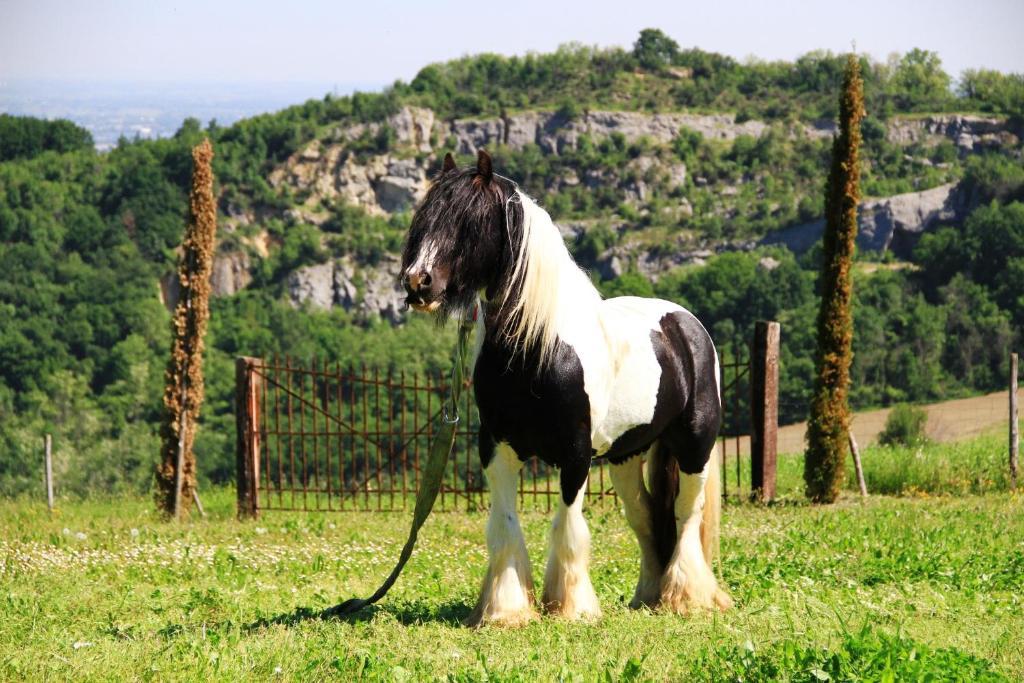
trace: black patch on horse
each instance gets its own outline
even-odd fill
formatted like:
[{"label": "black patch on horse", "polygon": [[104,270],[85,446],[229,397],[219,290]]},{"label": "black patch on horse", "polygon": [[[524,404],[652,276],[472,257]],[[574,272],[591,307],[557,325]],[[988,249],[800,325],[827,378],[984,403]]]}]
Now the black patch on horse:
[{"label": "black patch on horse", "polygon": [[535,455],[549,465],[560,468],[561,492],[566,505],[571,504],[588,476],[592,455],[590,405],[584,386],[583,368],[575,351],[560,339],[549,361],[537,372],[538,360],[536,349],[518,350],[508,345],[500,335],[487,333],[474,369],[474,386],[480,417],[480,457],[484,469],[491,462],[496,442],[507,442],[522,460]]}]

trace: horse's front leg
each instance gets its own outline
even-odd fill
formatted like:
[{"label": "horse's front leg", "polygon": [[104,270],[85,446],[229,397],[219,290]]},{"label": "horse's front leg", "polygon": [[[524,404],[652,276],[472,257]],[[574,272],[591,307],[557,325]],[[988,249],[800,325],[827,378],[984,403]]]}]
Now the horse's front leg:
[{"label": "horse's front leg", "polygon": [[597,598],[589,576],[590,534],[582,512],[589,466],[589,449],[585,465],[563,465],[561,471],[561,499],[551,528],[549,556],[546,568],[542,604],[547,612],[571,619],[600,616],[600,610]]},{"label": "horse's front leg", "polygon": [[467,625],[476,626],[492,623],[507,625],[520,625],[535,617],[532,572],[522,532],[516,512],[516,496],[522,462],[513,450],[506,444],[499,444],[484,471],[490,493],[491,505],[486,534],[489,554],[489,567],[482,586],[477,606],[467,621]]}]

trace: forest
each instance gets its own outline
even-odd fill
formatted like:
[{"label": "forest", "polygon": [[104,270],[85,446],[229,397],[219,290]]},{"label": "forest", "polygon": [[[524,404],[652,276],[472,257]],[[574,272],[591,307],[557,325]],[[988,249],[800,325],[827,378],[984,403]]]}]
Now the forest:
[{"label": "forest", "polygon": [[[250,286],[212,302],[206,369],[208,395],[196,448],[204,481],[229,482],[234,472],[233,360],[237,355],[285,355],[416,371],[446,369],[453,332],[417,317],[398,324],[339,308],[319,312],[287,300],[285,278],[299,267],[350,253],[367,267],[400,248],[410,214],[372,215],[352,206],[331,206],[332,219],[320,226],[287,220],[288,209],[300,199],[268,182],[269,173],[311,141],[342,125],[382,121],[406,105],[428,107],[445,120],[545,109],[572,118],[589,109],[723,112],[767,122],[767,134],[722,142],[683,132],[668,146],[613,137],[581,140],[574,150],[549,155],[534,147],[495,150],[496,165],[540,199],[558,221],[591,221],[569,245],[604,294],[657,296],[680,302],[704,320],[725,356],[742,355],[755,320],[772,319],[782,322],[781,418],[786,421],[804,420],[812,375],[819,246],[797,255],[781,245],[718,251],[701,264],[682,265],[652,280],[633,268],[603,280],[593,265],[611,247],[629,241],[670,249],[682,237],[702,244],[751,239],[821,216],[829,143],[789,134],[796,124],[834,118],[843,56],[813,52],[793,62],[747,62],[679,45],[658,30],[646,30],[631,50],[567,46],[553,53],[511,57],[480,55],[425,67],[410,83],[397,82],[382,92],[326,97],[226,126],[187,119],[172,139],[122,140],[113,151],[97,153],[88,132],[69,122],[0,115],[0,494],[38,487],[41,436],[53,433],[60,481],[65,492],[149,491],[153,480],[164,366],[170,346],[170,316],[161,300],[159,281],[174,269],[186,218],[191,146],[212,139],[221,213],[254,211],[274,243],[268,254],[254,256]],[[1024,166],[1020,142],[965,154],[948,144],[908,151],[889,142],[884,130],[893,117],[965,111],[1001,117],[1019,128],[1024,118],[1024,76],[972,70],[952,79],[933,52],[914,50],[884,64],[863,59],[869,118],[865,121],[865,193],[879,197],[956,181],[972,206],[967,217],[927,231],[903,259],[887,253],[860,253],[855,275],[854,408],[937,400],[1003,388],[1007,353],[1024,330]],[[622,170],[639,157],[686,163],[687,181],[671,190],[657,186],[641,210],[624,194]],[[353,155],[394,151],[395,139],[387,127],[350,143]],[[605,169],[617,181],[597,190],[558,182],[570,171]],[[221,248],[237,246],[240,234],[223,233]],[[682,216],[667,210],[685,200],[693,210]]]}]

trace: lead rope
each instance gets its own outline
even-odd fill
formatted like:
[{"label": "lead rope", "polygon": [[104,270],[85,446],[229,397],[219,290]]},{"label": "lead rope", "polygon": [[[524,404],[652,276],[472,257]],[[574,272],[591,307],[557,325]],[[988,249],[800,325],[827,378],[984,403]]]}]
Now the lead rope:
[{"label": "lead rope", "polygon": [[466,381],[467,371],[466,367],[470,336],[475,326],[477,311],[475,307],[473,313],[463,318],[460,325],[454,358],[450,391],[452,411],[449,415],[447,404],[444,408],[441,425],[432,443],[416,500],[413,519],[408,538],[403,548],[397,564],[382,585],[369,598],[353,598],[323,611],[322,617],[333,617],[350,615],[382,599],[396,581],[412,553],[419,531],[432,509],[442,483],[447,463],[455,441],[455,428],[459,421],[458,400]]}]

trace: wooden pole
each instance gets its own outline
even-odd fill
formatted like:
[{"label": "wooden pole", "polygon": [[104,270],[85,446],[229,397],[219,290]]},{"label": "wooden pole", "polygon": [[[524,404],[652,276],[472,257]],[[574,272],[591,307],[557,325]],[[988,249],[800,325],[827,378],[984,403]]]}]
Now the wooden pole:
[{"label": "wooden pole", "polygon": [[196,488],[192,488],[192,497],[195,504],[201,517],[205,518],[205,512],[204,510]]},{"label": "wooden pole", "polygon": [[239,356],[236,360],[236,461],[237,513],[239,518],[257,518],[259,510],[258,503],[259,460],[260,445],[259,440],[259,378],[255,371],[260,364],[258,359]]},{"label": "wooden pole", "polygon": [[[176,520],[180,519],[182,510],[182,493],[184,481],[184,468],[186,431],[188,424],[188,366],[189,354],[188,350],[189,340],[187,336],[183,341],[184,353],[182,365],[182,384],[181,389],[178,439],[174,482],[175,486],[173,505],[173,518]],[[185,294],[185,305],[186,317],[191,310],[191,297],[192,287],[191,282]]]},{"label": "wooden pole", "polygon": [[766,502],[773,500],[776,494],[777,437],[778,429],[778,373],[780,326],[778,322],[758,321],[755,325],[751,364],[751,414],[752,422],[751,445],[751,480],[752,496]]},{"label": "wooden pole", "polygon": [[852,430],[849,430],[849,443],[850,449],[854,462],[856,474],[861,495],[866,497],[868,494],[866,484],[863,472],[862,463],[858,446]]},{"label": "wooden pole", "polygon": [[173,505],[173,518],[176,520],[180,519],[182,508],[182,493],[184,477],[184,456],[187,420],[187,371],[183,376],[182,381],[181,404],[179,419],[179,426],[177,452],[175,471],[175,489]]},{"label": "wooden pole", "polygon": [[1018,405],[1018,353],[1011,353],[1010,358],[1009,410],[1009,458],[1011,486],[1014,490],[1017,486],[1019,446]]},{"label": "wooden pole", "polygon": [[45,482],[49,512],[53,512],[54,508],[53,478],[52,469],[52,439],[50,434],[46,434],[44,443],[45,461]]}]

